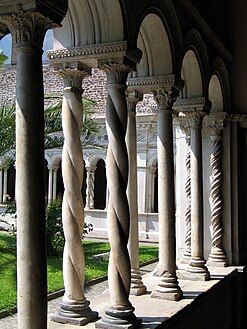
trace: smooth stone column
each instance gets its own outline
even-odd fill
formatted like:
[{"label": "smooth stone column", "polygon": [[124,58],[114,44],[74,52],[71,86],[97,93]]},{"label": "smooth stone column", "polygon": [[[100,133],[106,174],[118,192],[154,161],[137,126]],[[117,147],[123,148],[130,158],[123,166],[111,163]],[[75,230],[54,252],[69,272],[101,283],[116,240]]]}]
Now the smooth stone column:
[{"label": "smooth stone column", "polygon": [[106,310],[101,320],[95,324],[96,328],[138,328],[141,324],[141,320],[137,319],[134,313],[134,308],[130,302],[129,298],[131,279],[131,268],[129,255],[127,247],[129,237],[130,219],[129,207],[126,192],[128,180],[128,157],[125,139],[127,124],[127,117],[128,113],[125,93],[127,77],[130,68],[124,64],[107,62],[100,67],[106,72],[107,78],[107,85],[108,95],[106,109],[106,123],[109,142],[106,162],[107,180],[109,191],[109,202],[107,214],[109,238],[111,247],[108,272],[108,278],[110,297],[110,304]]},{"label": "smooth stone column", "polygon": [[0,172],[0,204],[2,204],[3,198],[3,169],[1,169]]},{"label": "smooth stone column", "polygon": [[157,145],[158,179],[158,208],[159,212],[158,216],[159,220],[159,260],[158,269],[160,280],[157,286],[152,293],[150,297],[172,300],[180,300],[182,296],[182,291],[178,284],[176,273],[176,248],[175,225],[175,199],[174,166],[173,141],[173,129],[172,106],[175,101],[166,90],[161,90],[153,92],[158,108],[158,117],[157,121],[158,127]]},{"label": "smooth stone column", "polygon": [[210,274],[205,264],[205,260],[203,256],[203,191],[202,168],[202,136],[201,132],[202,126],[203,113],[195,112],[189,115],[190,124],[191,128],[191,259],[188,266],[186,276],[187,278],[197,280],[210,280]]},{"label": "smooth stone column", "polygon": [[62,157],[62,173],[64,184],[64,192],[62,208],[62,217],[65,240],[63,259],[63,275],[65,291],[58,313],[52,315],[51,320],[56,322],[72,324],[82,326],[96,319],[98,315],[96,312],[92,312],[89,301],[85,298],[84,292],[85,266],[84,253],[82,243],[82,238],[84,223],[84,208],[81,190],[83,182],[83,156],[81,142],[80,138],[82,129],[83,119],[83,114],[82,95],[83,91],[81,87],[83,78],[89,74],[88,70],[84,69],[80,63],[76,63],[72,68],[61,69],[59,72],[64,81],[64,92],[62,110],[62,120],[64,139],[64,143]]},{"label": "smooth stone column", "polygon": [[86,205],[85,209],[89,210],[90,209],[94,209],[94,189],[95,171],[96,167],[88,167],[87,169],[86,167],[87,173],[87,181],[86,198]]},{"label": "smooth stone column", "polygon": [[211,251],[207,263],[208,266],[224,267],[227,266],[227,260],[224,249],[223,244],[223,225],[222,220],[223,200],[222,187],[223,173],[222,164],[223,146],[222,142],[223,126],[223,121],[219,122],[214,122],[210,127],[211,129],[211,134],[210,138],[212,142],[212,150],[210,159],[211,171],[210,184],[211,182],[210,200],[211,216],[212,238],[212,242]]},{"label": "smooth stone column", "polygon": [[53,169],[53,177],[52,181],[53,183],[52,194],[52,198],[54,201],[57,197],[57,172],[59,167],[58,166],[54,166]]},{"label": "smooth stone column", "polygon": [[42,60],[42,46],[45,34],[50,25],[50,20],[34,12],[20,12],[5,18],[17,46],[16,107],[16,185],[17,207],[17,264],[18,328],[33,329],[47,329],[47,277],[46,244],[45,201],[44,176],[44,106]]},{"label": "smooth stone column", "polygon": [[181,263],[188,264],[191,258],[191,166],[190,162],[191,154],[191,149],[190,130],[187,126],[183,126],[180,128],[185,131],[186,135],[186,145],[187,143],[186,157],[185,164],[186,168],[186,172],[187,178],[186,176],[185,192],[187,201],[185,216],[186,231],[185,236],[185,246],[180,261]]},{"label": "smooth stone column", "polygon": [[137,188],[137,150],[136,127],[136,107],[137,103],[143,99],[142,93],[134,92],[127,92],[128,116],[128,122],[127,127],[126,140],[129,163],[129,173],[127,190],[127,194],[130,210],[130,231],[128,247],[130,257],[131,269],[131,281],[130,294],[138,296],[145,294],[147,290],[143,283],[139,267],[139,245],[138,222],[138,211]]},{"label": "smooth stone column", "polygon": [[4,204],[7,200],[7,182],[8,172],[8,168],[4,168],[3,171],[4,172],[3,177],[3,202]]},{"label": "smooth stone column", "polygon": [[53,194],[53,173],[52,166],[48,166],[49,172],[48,188],[48,203],[50,203],[52,201],[53,197],[52,192]]}]

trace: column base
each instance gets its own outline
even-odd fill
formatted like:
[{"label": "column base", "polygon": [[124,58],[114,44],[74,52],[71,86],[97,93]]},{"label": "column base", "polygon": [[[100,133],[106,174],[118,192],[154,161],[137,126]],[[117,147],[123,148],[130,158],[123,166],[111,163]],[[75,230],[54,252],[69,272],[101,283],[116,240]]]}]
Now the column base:
[{"label": "column base", "polygon": [[180,259],[180,263],[183,264],[189,264],[191,257],[191,250],[188,249],[184,251]]},{"label": "column base", "polygon": [[210,274],[206,266],[205,265],[205,260],[202,258],[192,258],[189,263],[189,265],[186,270],[183,274],[181,274],[183,277],[183,279],[201,281],[206,281],[210,280]]},{"label": "column base", "polygon": [[128,308],[121,307],[117,308],[109,307],[105,312],[101,320],[95,323],[95,328],[109,329],[131,329],[140,328],[142,324],[142,319],[139,319],[135,316],[134,311],[134,307],[131,306]]},{"label": "column base", "polygon": [[162,277],[160,282],[158,284],[154,291],[152,292],[151,296],[152,298],[156,298],[173,301],[178,301],[182,298],[183,294],[182,290],[181,289],[178,284],[177,277],[176,275],[166,272]]},{"label": "column base", "polygon": [[227,259],[224,250],[221,248],[216,247],[212,247],[207,263],[207,266],[224,267],[228,266],[227,265]]},{"label": "column base", "polygon": [[131,269],[131,280],[130,295],[139,296],[145,294],[147,291],[147,289],[145,285],[143,284],[141,274],[139,269]]},{"label": "column base", "polygon": [[72,302],[61,302],[60,307],[60,309],[57,314],[52,314],[50,318],[52,322],[58,322],[58,323],[75,325],[82,326],[94,321],[98,318],[98,312],[93,312],[89,306],[90,302],[86,300],[82,303]]}]

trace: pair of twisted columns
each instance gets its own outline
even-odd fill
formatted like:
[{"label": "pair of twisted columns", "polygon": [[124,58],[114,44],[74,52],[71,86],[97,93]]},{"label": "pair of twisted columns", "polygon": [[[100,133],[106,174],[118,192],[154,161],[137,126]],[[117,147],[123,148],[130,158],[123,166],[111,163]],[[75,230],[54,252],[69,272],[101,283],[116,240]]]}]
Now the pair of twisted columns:
[{"label": "pair of twisted columns", "polygon": [[101,320],[94,325],[98,328],[117,328],[121,327],[128,328],[135,328],[140,326],[141,320],[137,319],[134,313],[134,308],[129,301],[129,297],[131,281],[131,265],[127,246],[129,238],[130,220],[130,216],[128,200],[126,192],[128,181],[128,154],[125,139],[126,135],[128,112],[125,92],[127,77],[130,70],[130,66],[121,63],[104,62],[101,67],[106,73],[108,95],[106,109],[106,124],[109,142],[106,163],[107,161],[107,179],[109,190],[109,200],[107,216],[111,249],[109,261],[108,276],[110,299],[110,304],[106,310]]},{"label": "pair of twisted columns", "polygon": [[83,155],[80,137],[81,137],[83,114],[82,95],[83,91],[81,87],[82,81],[90,72],[78,62],[76,67],[61,69],[58,73],[63,77],[64,83],[64,92],[62,110],[62,120],[64,139],[64,143],[62,155],[62,173],[64,185],[64,191],[62,209],[62,217],[65,240],[63,259],[63,273],[65,292],[61,303],[59,313],[53,314],[51,319],[56,322],[80,325],[84,325],[98,317],[98,313],[92,311],[84,295],[85,263],[82,242],[82,238],[84,222],[84,208],[81,190],[83,181]]},{"label": "pair of twisted columns", "polygon": [[1,5],[0,22],[8,27],[16,44],[17,64],[16,87],[16,186],[17,208],[17,262],[18,328],[33,329],[47,328],[47,277],[46,244],[45,201],[44,178],[44,102],[42,62],[42,47],[45,34],[49,28],[59,26],[67,10],[65,2],[61,0],[59,14],[55,13],[57,9],[57,1],[54,1],[53,6],[49,11],[49,15],[44,14],[44,10],[40,13],[35,0],[29,13],[26,6],[22,11],[21,4],[17,6],[10,0]]},{"label": "pair of twisted columns", "polygon": [[87,181],[86,198],[86,205],[85,210],[94,209],[94,190],[95,172],[95,167],[90,167],[85,169],[87,169]]},{"label": "pair of twisted columns", "polygon": [[227,265],[227,260],[224,249],[223,244],[223,230],[222,215],[223,205],[222,184],[223,176],[222,163],[223,145],[222,141],[223,137],[224,121],[225,114],[223,113],[218,114],[219,118],[215,118],[213,115],[208,117],[207,124],[210,129],[210,138],[212,142],[212,150],[210,160],[211,171],[210,184],[211,188],[210,193],[211,224],[212,243],[211,250],[207,263],[208,266],[221,266],[223,267]]},{"label": "pair of twisted columns", "polygon": [[130,214],[130,231],[128,247],[130,256],[131,268],[131,282],[130,295],[141,295],[145,294],[147,290],[145,285],[143,284],[141,275],[139,267],[139,245],[138,222],[138,216],[137,185],[137,148],[136,125],[136,107],[137,103],[143,99],[143,95],[137,91],[127,92],[128,118],[127,131],[126,136],[126,140],[129,163],[129,175],[128,180],[127,195],[129,204]]},{"label": "pair of twisted columns", "polygon": [[175,197],[174,174],[173,134],[173,126],[172,107],[176,98],[173,97],[172,90],[165,90],[158,90],[153,92],[158,109],[158,121],[157,148],[158,176],[158,198],[159,202],[158,206],[159,230],[159,254],[158,275],[160,276],[160,280],[157,286],[150,296],[152,297],[173,300],[179,300],[182,296],[182,291],[178,284],[176,273],[176,247],[175,224]]}]

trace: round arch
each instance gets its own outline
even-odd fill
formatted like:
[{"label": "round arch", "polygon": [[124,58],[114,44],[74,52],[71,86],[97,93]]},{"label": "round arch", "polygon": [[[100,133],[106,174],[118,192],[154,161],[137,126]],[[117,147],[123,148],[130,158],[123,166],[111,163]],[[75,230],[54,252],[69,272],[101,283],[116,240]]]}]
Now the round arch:
[{"label": "round arch", "polygon": [[213,74],[210,80],[209,85],[208,97],[212,104],[210,112],[223,112],[224,110],[223,97],[222,90],[221,86],[220,81],[217,74]]},{"label": "round arch", "polygon": [[[187,89],[190,89],[190,93],[195,93],[195,96],[189,96],[192,97],[198,97],[203,96],[207,97],[208,93],[208,84],[210,73],[210,68],[208,55],[206,46],[200,34],[197,30],[193,29],[187,33],[185,38],[184,45],[184,55],[181,64],[181,73],[182,77],[185,81],[185,87],[184,91],[186,91],[186,82],[188,84],[190,79],[190,84],[194,84]],[[201,80],[200,85],[196,87],[192,80],[195,78]],[[189,66],[194,72],[191,73],[196,77],[189,75]],[[186,70],[186,64],[187,66],[187,73],[183,72]],[[185,65],[185,59],[186,58],[187,62]]]},{"label": "round arch", "polygon": [[63,28],[54,30],[54,49],[68,48],[89,45],[114,42],[119,41],[123,41],[125,33],[124,28],[125,25],[123,21],[121,5],[118,0],[110,0],[112,1],[104,0],[99,1],[93,0],[70,0],[68,13],[62,23]]},{"label": "round arch", "polygon": [[106,196],[107,184],[106,173],[105,162],[101,157],[96,164],[95,174],[94,191],[94,208],[104,210],[106,206]]}]

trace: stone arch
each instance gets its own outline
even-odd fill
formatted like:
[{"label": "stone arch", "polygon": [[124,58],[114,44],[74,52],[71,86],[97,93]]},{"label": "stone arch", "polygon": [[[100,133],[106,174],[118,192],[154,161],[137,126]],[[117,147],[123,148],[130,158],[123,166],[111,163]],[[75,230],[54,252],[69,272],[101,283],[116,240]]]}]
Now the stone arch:
[{"label": "stone arch", "polygon": [[221,107],[221,111],[230,112],[231,110],[231,97],[229,77],[227,69],[224,63],[220,58],[216,58],[213,63],[212,66],[211,76],[208,87],[209,99],[212,103],[212,107],[211,112],[218,112]]},{"label": "stone arch", "polygon": [[182,56],[183,40],[181,31],[175,10],[172,4],[165,0],[160,7],[154,7],[154,6],[145,8],[141,13],[138,13],[139,20],[137,25],[136,38],[137,47],[143,51],[142,59],[137,69],[139,76],[149,76],[173,74],[180,74],[179,65]]},{"label": "stone arch", "polygon": [[208,91],[207,88],[210,69],[209,68],[209,61],[206,47],[203,41],[199,32],[195,30],[191,30],[186,36],[185,41],[185,51],[182,62],[181,69],[181,76],[185,83],[183,94],[183,98],[198,97],[207,96]]},{"label": "stone arch", "polygon": [[62,23],[63,28],[54,30],[54,49],[74,47],[96,44],[120,41],[124,41],[124,26],[121,7],[118,0],[103,0],[99,1],[95,0],[70,0],[68,13]]},{"label": "stone arch", "polygon": [[12,162],[9,167],[7,171],[7,195],[9,195],[11,199],[11,200],[15,200],[15,187],[16,175],[16,171],[14,163]]}]

